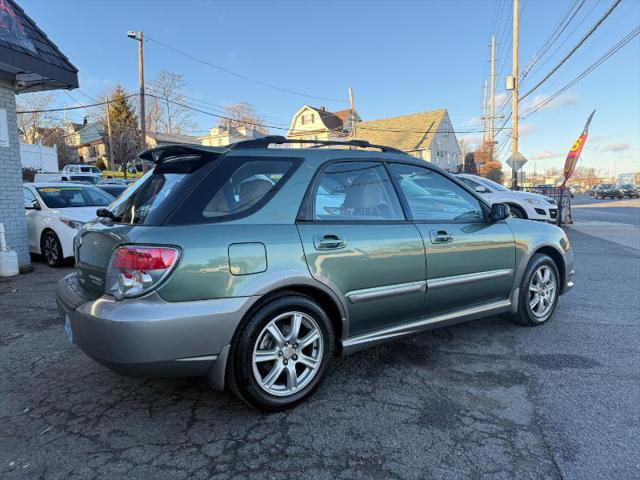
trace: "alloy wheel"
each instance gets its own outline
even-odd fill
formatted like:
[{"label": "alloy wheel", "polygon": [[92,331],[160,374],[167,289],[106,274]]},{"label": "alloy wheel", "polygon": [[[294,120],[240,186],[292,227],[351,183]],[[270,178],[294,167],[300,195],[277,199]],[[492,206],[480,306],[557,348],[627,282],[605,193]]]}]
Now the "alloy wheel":
[{"label": "alloy wheel", "polygon": [[541,265],[534,273],[531,278],[529,286],[529,305],[532,313],[538,319],[543,319],[550,314],[555,303],[557,292],[557,283],[555,273],[549,265]]},{"label": "alloy wheel", "polygon": [[45,236],[43,248],[44,252],[43,252],[48,264],[51,265],[55,265],[58,260],[58,245],[57,240],[53,234],[49,234]]},{"label": "alloy wheel", "polygon": [[277,396],[287,396],[298,392],[308,385],[319,371],[323,357],[323,334],[317,322],[308,314],[296,311],[291,311],[279,315],[267,323],[258,336],[252,353],[252,364],[254,376],[259,386],[268,393]]}]

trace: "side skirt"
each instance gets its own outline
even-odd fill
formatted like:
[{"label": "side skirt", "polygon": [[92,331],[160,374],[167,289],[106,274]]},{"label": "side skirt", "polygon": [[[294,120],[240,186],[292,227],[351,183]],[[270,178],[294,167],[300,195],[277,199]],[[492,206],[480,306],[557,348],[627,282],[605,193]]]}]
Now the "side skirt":
[{"label": "side skirt", "polygon": [[342,355],[348,355],[357,352],[378,344],[390,341],[394,339],[424,331],[480,318],[490,315],[502,313],[510,311],[512,304],[512,300],[508,299],[476,306],[427,318],[420,319],[416,321],[362,334],[342,341]]}]

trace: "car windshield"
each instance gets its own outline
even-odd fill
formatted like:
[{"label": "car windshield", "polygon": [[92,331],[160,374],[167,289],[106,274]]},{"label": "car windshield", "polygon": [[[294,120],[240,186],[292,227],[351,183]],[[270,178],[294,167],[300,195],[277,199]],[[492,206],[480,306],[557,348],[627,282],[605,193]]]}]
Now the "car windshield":
[{"label": "car windshield", "polygon": [[485,185],[497,191],[508,191],[509,189],[493,181],[486,178],[479,178],[478,180],[482,182]]},{"label": "car windshield", "polygon": [[56,209],[77,207],[106,206],[110,204],[113,200],[112,196],[94,187],[74,186],[59,186],[54,187],[40,187],[36,189],[47,207]]}]

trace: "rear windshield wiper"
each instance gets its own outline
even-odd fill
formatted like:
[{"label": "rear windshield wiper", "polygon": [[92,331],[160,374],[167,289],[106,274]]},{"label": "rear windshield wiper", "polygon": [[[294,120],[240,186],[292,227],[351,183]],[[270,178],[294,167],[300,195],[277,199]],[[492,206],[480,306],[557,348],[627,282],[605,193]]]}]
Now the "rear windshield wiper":
[{"label": "rear windshield wiper", "polygon": [[113,221],[118,223],[121,219],[121,217],[115,215],[109,210],[105,208],[101,208],[96,210],[96,215],[99,217],[108,218]]}]

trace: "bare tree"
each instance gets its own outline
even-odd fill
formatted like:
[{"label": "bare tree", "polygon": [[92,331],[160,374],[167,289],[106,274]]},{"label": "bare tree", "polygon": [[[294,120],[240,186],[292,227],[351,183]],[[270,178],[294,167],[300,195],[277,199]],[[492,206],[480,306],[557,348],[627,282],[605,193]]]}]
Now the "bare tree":
[{"label": "bare tree", "polygon": [[225,106],[224,115],[228,119],[220,119],[219,124],[225,126],[230,126],[234,127],[245,126],[256,130],[264,134],[268,133],[268,129],[262,125],[264,122],[264,117],[257,113],[257,111],[254,106],[246,102],[240,102],[242,103],[233,104]]},{"label": "bare tree", "polygon": [[185,134],[195,129],[192,110],[185,106],[186,102],[184,91],[187,84],[182,75],[162,70],[149,84],[146,105],[146,116],[147,128],[151,131],[169,134]]},{"label": "bare tree", "polygon": [[17,114],[17,124],[21,141],[28,144],[35,144],[42,140],[42,134],[45,129],[53,128],[62,122],[50,112],[41,112],[50,108],[54,101],[52,95],[38,92],[19,95],[17,98],[17,108],[18,112],[29,112]]},{"label": "bare tree", "polygon": [[41,143],[46,146],[55,146],[57,151],[58,163],[58,167],[60,168],[69,163],[73,163],[77,161],[77,153],[74,148],[67,144],[65,137],[65,130],[60,127],[55,127],[42,132]]}]

